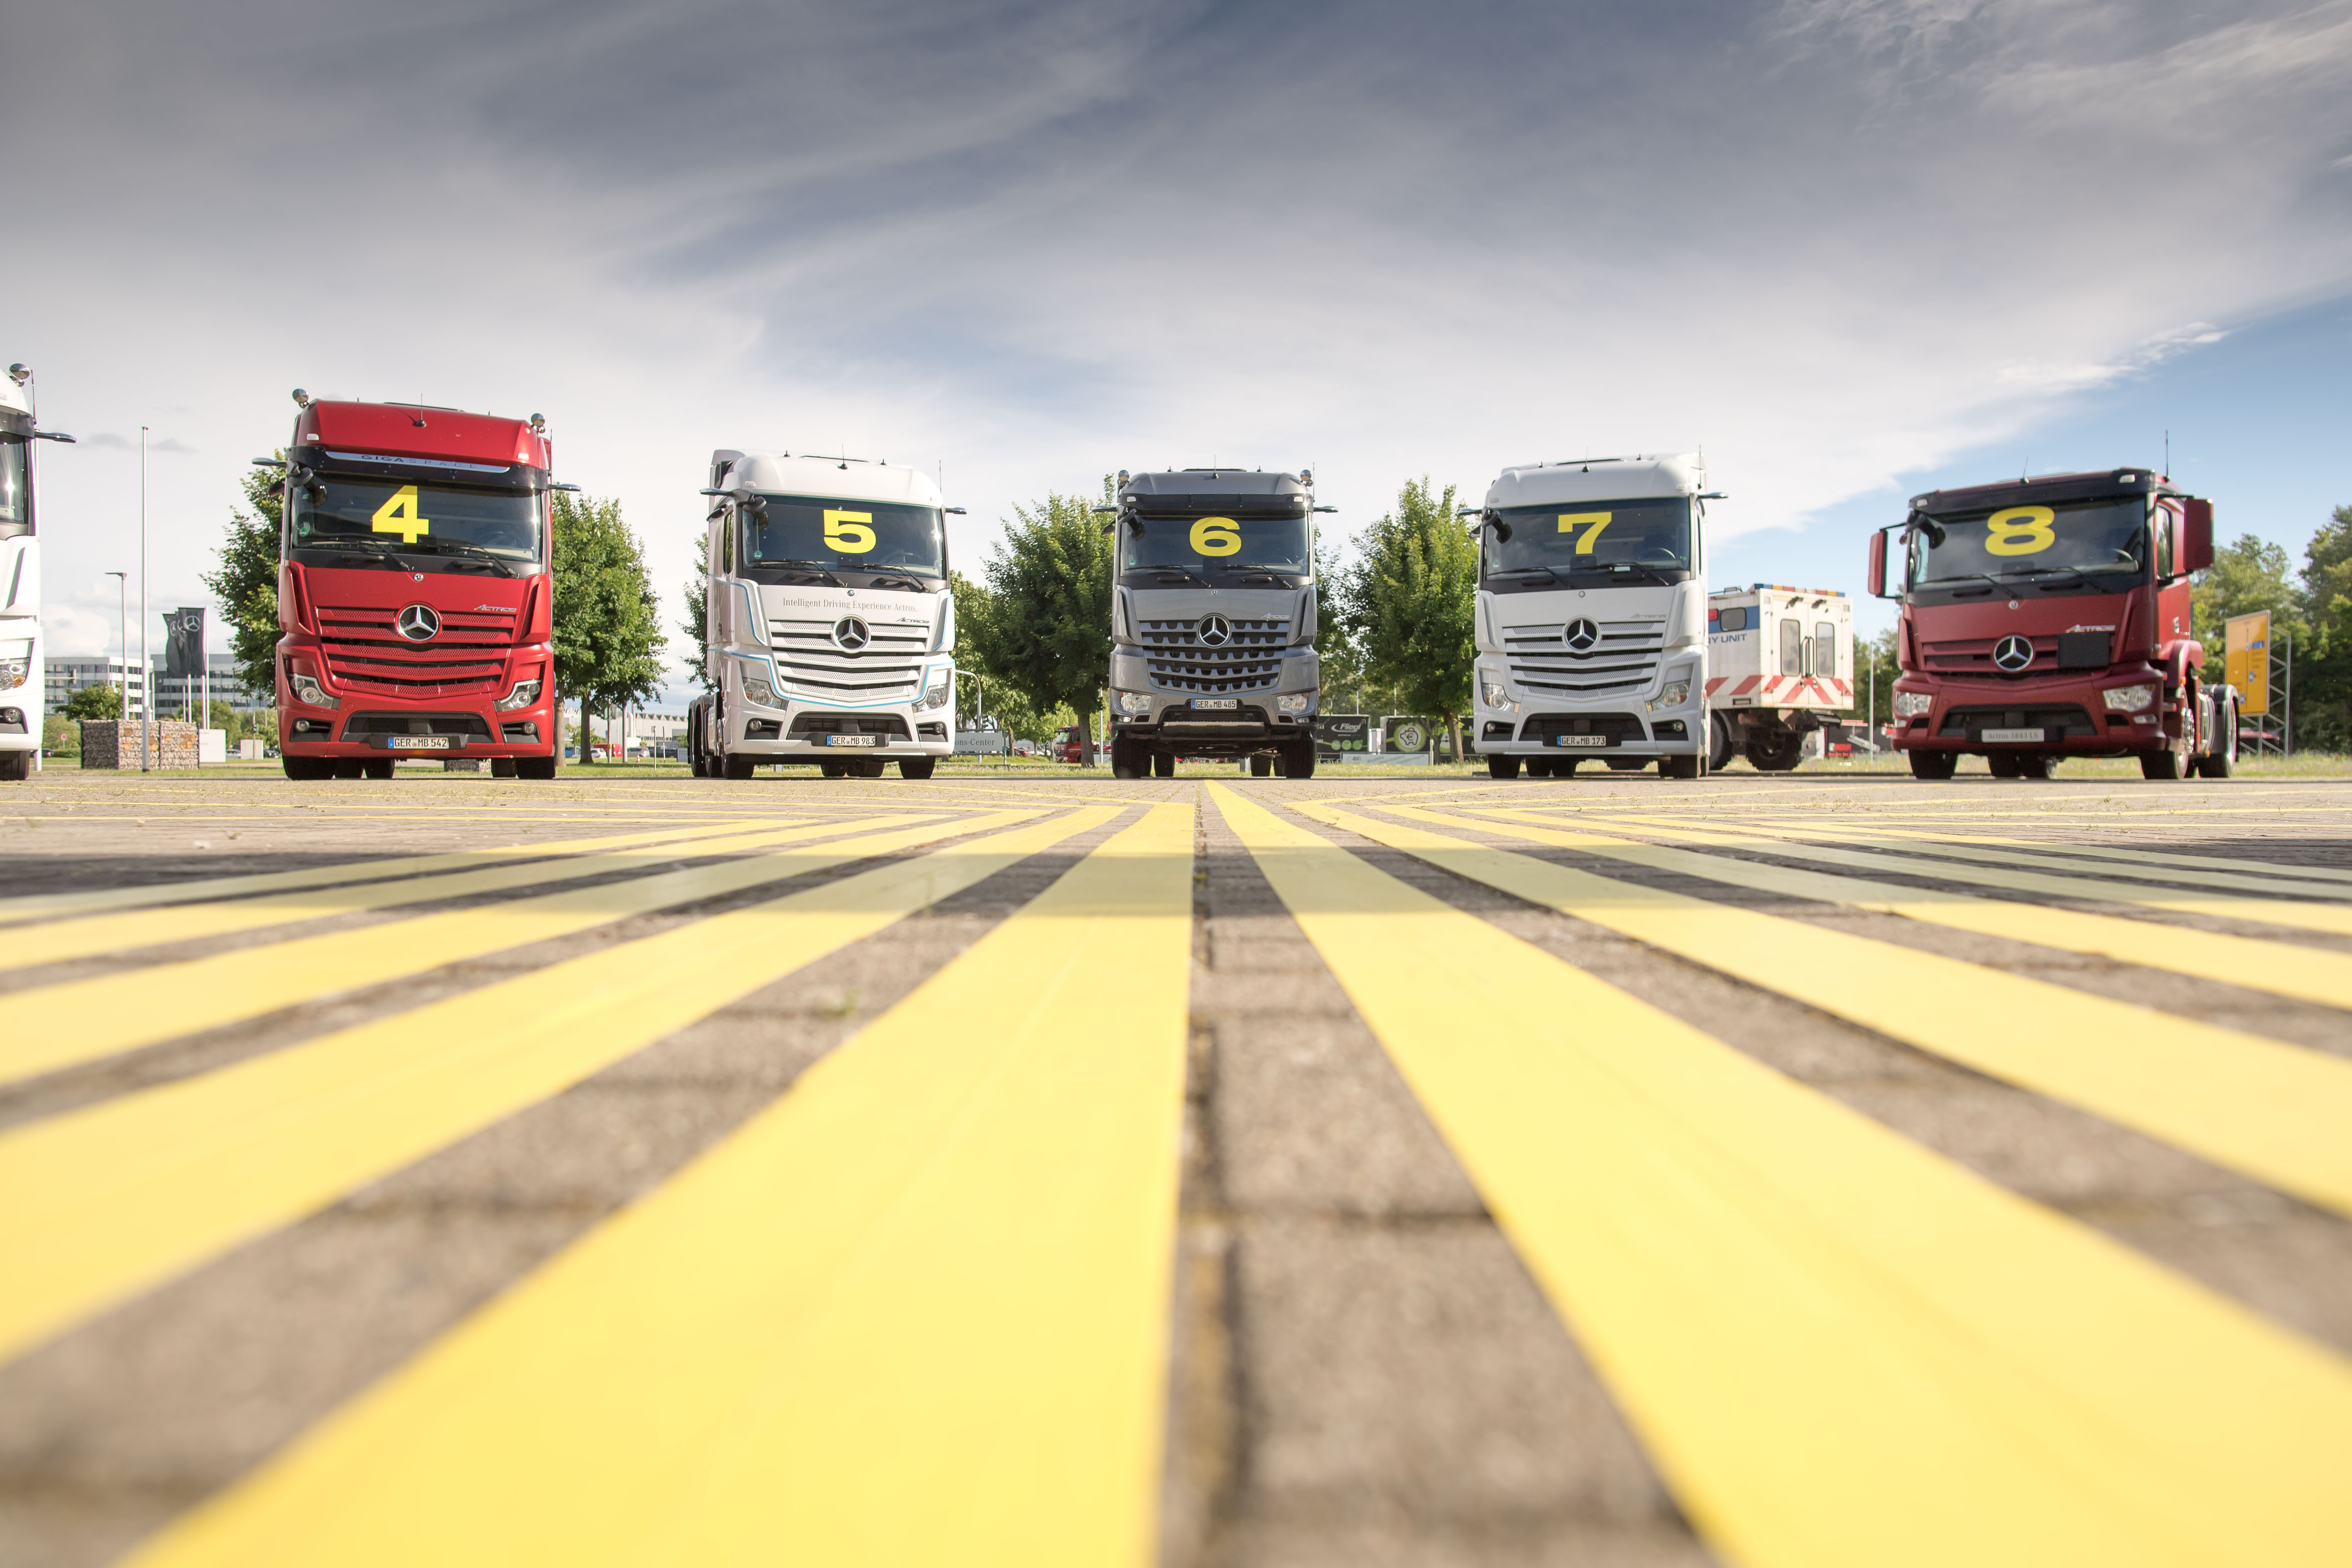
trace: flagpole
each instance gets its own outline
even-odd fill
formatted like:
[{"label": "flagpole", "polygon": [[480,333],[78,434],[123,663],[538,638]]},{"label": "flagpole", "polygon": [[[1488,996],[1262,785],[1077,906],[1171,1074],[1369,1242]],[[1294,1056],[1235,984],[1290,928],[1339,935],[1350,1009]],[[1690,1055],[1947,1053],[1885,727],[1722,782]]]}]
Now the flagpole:
[{"label": "flagpole", "polygon": [[140,502],[142,607],[141,666],[142,669],[141,736],[142,752],[141,771],[149,772],[149,736],[152,702],[152,661],[147,622],[150,612],[148,586],[148,426],[142,425]]}]

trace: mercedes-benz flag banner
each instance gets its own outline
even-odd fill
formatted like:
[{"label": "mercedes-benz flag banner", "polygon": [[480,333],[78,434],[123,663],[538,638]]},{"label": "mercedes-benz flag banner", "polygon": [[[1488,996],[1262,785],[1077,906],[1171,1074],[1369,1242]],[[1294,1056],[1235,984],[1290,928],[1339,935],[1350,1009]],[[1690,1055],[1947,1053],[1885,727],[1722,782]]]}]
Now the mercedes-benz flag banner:
[{"label": "mercedes-benz flag banner", "polygon": [[200,679],[205,672],[205,609],[201,607],[183,607],[164,614],[163,618],[166,624],[166,679]]}]

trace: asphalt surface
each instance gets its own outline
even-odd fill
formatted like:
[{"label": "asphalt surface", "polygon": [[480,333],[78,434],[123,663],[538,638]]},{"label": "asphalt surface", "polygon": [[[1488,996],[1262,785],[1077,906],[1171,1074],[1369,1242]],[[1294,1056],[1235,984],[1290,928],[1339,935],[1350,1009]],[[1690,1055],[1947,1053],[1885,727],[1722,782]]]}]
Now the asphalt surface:
[{"label": "asphalt surface", "polygon": [[2342,783],[1853,778],[1260,779],[506,780],[405,769],[390,783],[47,773],[0,804],[0,1564],[911,1563],[1255,1565],[2343,1563],[2352,1520],[2352,798]]}]

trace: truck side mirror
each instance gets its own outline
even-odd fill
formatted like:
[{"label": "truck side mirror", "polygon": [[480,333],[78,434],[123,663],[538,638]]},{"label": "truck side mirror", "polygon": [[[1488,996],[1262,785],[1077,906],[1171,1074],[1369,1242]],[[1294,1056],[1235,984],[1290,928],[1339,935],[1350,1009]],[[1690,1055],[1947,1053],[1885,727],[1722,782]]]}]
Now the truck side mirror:
[{"label": "truck side mirror", "polygon": [[1886,597],[1885,587],[1887,533],[1884,529],[1872,532],[1868,549],[1867,583],[1868,591],[1873,596]]},{"label": "truck side mirror", "polygon": [[2192,573],[2209,568],[2213,561],[2212,505],[2210,500],[2193,498],[2184,498],[2179,563],[2180,571]]}]

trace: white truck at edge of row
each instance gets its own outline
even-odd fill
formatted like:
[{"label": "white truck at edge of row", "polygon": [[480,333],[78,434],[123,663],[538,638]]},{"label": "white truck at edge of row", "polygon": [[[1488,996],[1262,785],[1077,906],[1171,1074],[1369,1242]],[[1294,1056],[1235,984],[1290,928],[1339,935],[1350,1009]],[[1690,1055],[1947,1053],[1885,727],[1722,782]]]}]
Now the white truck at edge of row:
[{"label": "white truck at edge of row", "polygon": [[37,442],[43,440],[71,442],[72,437],[38,430],[35,415],[34,377],[28,367],[16,363],[0,379],[0,781],[25,781],[37,767],[44,731],[44,639],[41,621],[42,577],[38,534]]}]

